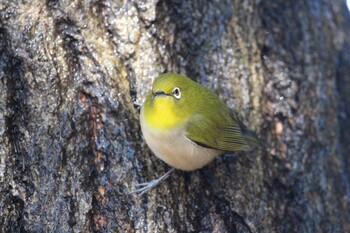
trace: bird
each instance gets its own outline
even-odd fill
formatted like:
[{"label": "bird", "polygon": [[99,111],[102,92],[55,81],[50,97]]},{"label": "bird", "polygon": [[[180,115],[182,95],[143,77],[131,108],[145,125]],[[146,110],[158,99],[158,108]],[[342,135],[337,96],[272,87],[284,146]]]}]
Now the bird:
[{"label": "bird", "polygon": [[249,151],[261,145],[260,141],[257,137],[256,133],[247,129],[225,103],[212,91],[206,87],[181,74],[169,73],[159,75],[154,81],[152,88],[141,108],[140,115],[140,123],[143,136],[147,144],[153,153],[159,158],[172,167],[169,171],[160,177],[149,182],[141,183],[136,185],[137,189],[133,190],[132,193],[138,193],[142,195],[164,180],[176,169],[184,171],[193,171],[201,168],[208,164],[217,156],[226,152],[241,151]]}]

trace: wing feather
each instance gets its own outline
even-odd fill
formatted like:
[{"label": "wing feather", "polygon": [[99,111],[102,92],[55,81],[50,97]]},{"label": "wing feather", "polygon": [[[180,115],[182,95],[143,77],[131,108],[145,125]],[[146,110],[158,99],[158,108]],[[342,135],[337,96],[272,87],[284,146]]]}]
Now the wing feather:
[{"label": "wing feather", "polygon": [[214,120],[223,118],[216,118],[218,117],[210,118],[205,118],[201,117],[201,114],[197,114],[187,123],[186,130],[186,135],[190,140],[199,145],[204,147],[226,151],[230,151],[249,150],[250,148],[243,135],[242,130],[240,126],[234,118],[232,114],[229,114],[229,119],[224,119],[221,123]]}]

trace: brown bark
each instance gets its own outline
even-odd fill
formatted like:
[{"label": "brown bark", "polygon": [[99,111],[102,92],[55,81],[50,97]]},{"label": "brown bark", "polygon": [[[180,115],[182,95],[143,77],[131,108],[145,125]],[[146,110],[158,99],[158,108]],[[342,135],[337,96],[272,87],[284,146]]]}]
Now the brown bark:
[{"label": "brown bark", "polygon": [[[349,73],[350,55],[350,17],[344,1],[242,1],[122,1],[18,1],[2,0],[0,7],[0,232],[350,232],[350,158],[350,77]],[[247,153],[225,154],[201,170],[190,172],[178,171],[167,180],[144,196],[129,195],[134,184],[154,179],[170,168],[155,157],[143,141],[138,121],[138,110],[133,101],[142,102],[149,91],[153,78],[164,72],[176,72],[185,74],[214,90],[233,109],[238,113],[249,128],[256,130],[266,145],[263,149]]]}]

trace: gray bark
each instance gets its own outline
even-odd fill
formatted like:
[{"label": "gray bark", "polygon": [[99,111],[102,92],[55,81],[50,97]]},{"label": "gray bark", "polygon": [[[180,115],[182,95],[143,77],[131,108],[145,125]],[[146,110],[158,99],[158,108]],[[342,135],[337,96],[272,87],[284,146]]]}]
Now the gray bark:
[{"label": "gray bark", "polygon": [[[287,1],[229,0],[203,1],[66,1],[19,1],[1,0],[0,8],[0,232],[350,232],[350,143],[350,36],[349,31],[350,17],[344,1]],[[139,113],[132,101],[142,102],[150,89],[152,81],[157,75],[166,72],[183,73],[215,91],[241,118],[248,127],[258,132],[267,147],[252,152],[224,154],[204,168],[193,172],[176,172],[167,180],[144,196],[129,195],[134,184],[155,179],[170,168],[153,155],[143,140],[138,121]]]}]

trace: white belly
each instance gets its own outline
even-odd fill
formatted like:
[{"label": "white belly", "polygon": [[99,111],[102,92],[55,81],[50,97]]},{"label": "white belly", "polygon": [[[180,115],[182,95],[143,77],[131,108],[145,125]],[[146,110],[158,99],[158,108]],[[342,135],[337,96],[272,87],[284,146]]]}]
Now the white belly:
[{"label": "white belly", "polygon": [[189,171],[193,170],[198,169],[204,166],[214,159],[218,155],[222,153],[222,152],[218,150],[205,148],[198,145],[193,142],[186,137],[183,129],[180,126],[179,129],[171,130],[164,132],[160,132],[157,130],[153,129],[147,125],[142,116],[141,117],[141,126],[144,137],[148,145],[157,157],[161,159],[169,165],[175,168],[182,170]]}]

